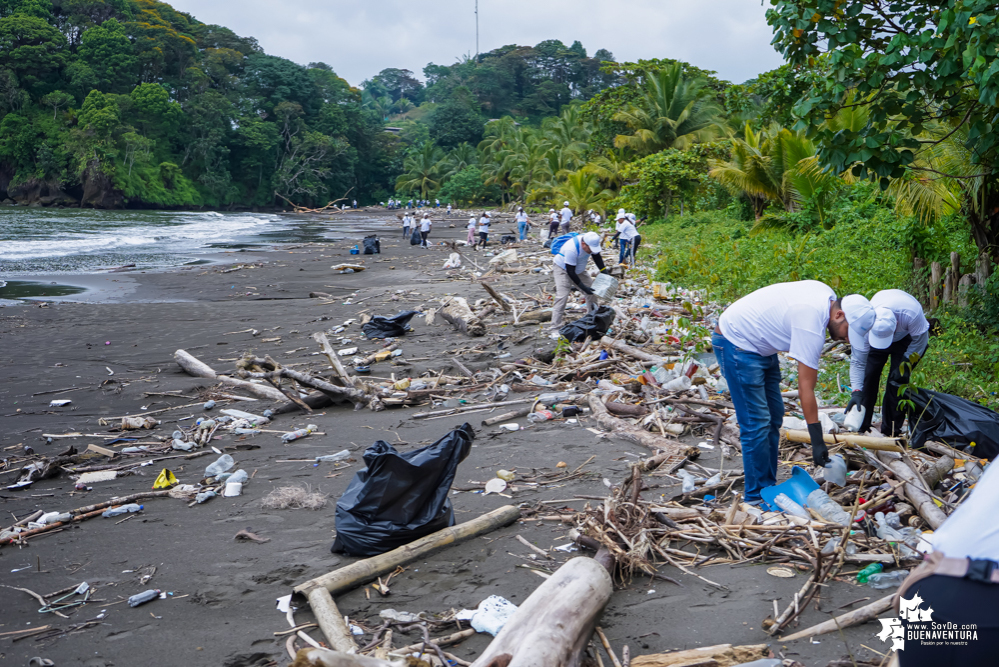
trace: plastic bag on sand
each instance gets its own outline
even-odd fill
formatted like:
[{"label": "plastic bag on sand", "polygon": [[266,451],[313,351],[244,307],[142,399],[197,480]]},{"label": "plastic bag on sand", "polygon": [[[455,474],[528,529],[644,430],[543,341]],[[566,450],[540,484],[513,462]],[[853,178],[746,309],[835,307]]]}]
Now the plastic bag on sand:
[{"label": "plastic bag on sand", "polygon": [[368,322],[362,326],[362,330],[366,337],[370,339],[375,339],[391,337],[398,337],[405,334],[410,320],[420,312],[411,310],[402,312],[390,318],[379,316],[374,317]]},{"label": "plastic bag on sand", "polygon": [[370,235],[363,238],[363,255],[380,254],[380,242],[377,235]]},{"label": "plastic bag on sand", "polygon": [[468,456],[475,433],[466,422],[430,446],[401,454],[387,442],[377,441],[365,451],[363,457],[367,467],[357,473],[337,503],[336,516],[336,539],[331,550],[355,556],[372,556],[386,552],[454,524],[453,508],[448,496],[458,465]]},{"label": "plastic bag on sand", "polygon": [[999,414],[971,401],[951,395],[923,389],[911,389],[906,391],[904,398],[911,400],[914,406],[908,416],[911,432],[910,445],[915,448],[921,448],[927,440],[941,441],[959,449],[974,442],[976,447],[968,451],[978,457],[992,460],[999,452]]},{"label": "plastic bag on sand", "polygon": [[486,633],[496,636],[513,614],[517,611],[518,607],[504,598],[495,595],[491,595],[480,603],[471,620],[471,625],[477,632]]},{"label": "plastic bag on sand", "polygon": [[489,260],[489,265],[494,265],[502,263],[511,263],[517,261],[518,257],[518,251],[515,249],[510,249],[500,253]]},{"label": "plastic bag on sand", "polygon": [[461,264],[461,256],[457,253],[451,253],[448,260],[444,263],[443,268],[446,269],[460,268]]},{"label": "plastic bag on sand", "polygon": [[579,342],[584,340],[588,337],[598,340],[607,332],[614,320],[616,315],[614,310],[607,306],[600,306],[593,312],[561,328],[558,333],[570,342]]},{"label": "plastic bag on sand", "polygon": [[411,234],[410,243],[412,245],[420,245],[422,242],[422,237],[419,230],[418,224],[414,229],[413,233]]}]

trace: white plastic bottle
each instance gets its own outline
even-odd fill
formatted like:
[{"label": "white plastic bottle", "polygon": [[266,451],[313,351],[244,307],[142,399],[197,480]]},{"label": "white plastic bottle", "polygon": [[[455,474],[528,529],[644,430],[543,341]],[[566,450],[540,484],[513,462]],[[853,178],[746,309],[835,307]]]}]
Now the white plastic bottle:
[{"label": "white plastic bottle", "polygon": [[857,432],[862,425],[866,412],[865,407],[854,405],[846,415],[843,423],[845,431]]}]

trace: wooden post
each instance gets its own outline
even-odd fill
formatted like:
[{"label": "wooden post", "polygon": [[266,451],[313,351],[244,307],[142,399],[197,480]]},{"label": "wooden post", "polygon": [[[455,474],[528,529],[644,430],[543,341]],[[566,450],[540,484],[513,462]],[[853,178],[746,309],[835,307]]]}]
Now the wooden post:
[{"label": "wooden post", "polygon": [[976,284],[984,287],[992,272],[992,264],[989,255],[983,251],[979,256],[976,263]]},{"label": "wooden post", "polygon": [[941,290],[942,268],[939,262],[932,262],[931,267],[930,282],[929,286],[930,294],[930,308],[931,312],[937,309],[941,304]]},{"label": "wooden post", "polygon": [[968,294],[971,288],[975,283],[976,277],[972,274],[966,274],[961,277],[958,284],[957,297],[958,306],[967,307],[969,299]]},{"label": "wooden post", "polygon": [[952,267],[948,266],[945,271],[943,279],[942,290],[942,296],[941,303],[947,304],[955,301],[956,292],[953,288],[953,272]]}]

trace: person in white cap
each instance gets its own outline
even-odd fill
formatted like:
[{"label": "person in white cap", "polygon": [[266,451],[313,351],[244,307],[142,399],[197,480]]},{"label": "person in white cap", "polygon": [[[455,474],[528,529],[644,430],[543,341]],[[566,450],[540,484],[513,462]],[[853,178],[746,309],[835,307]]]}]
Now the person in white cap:
[{"label": "person in white cap", "polygon": [[482,216],[480,217],[478,230],[479,236],[479,243],[484,249],[487,245],[489,232],[491,223],[491,218],[489,212],[483,212]]},{"label": "person in white cap", "polygon": [[432,221],[429,213],[424,213],[423,217],[420,223],[421,244],[424,249],[429,247],[427,240],[432,228]]},{"label": "person in white cap", "polygon": [[467,245],[477,250],[477,246],[475,238],[475,234],[477,225],[477,220],[474,214],[472,214],[467,223]]},{"label": "person in white cap", "polygon": [[851,397],[846,410],[856,406],[865,408],[865,413],[859,432],[865,433],[870,429],[884,366],[891,359],[882,408],[881,432],[888,437],[899,436],[906,415],[899,408],[899,388],[909,383],[910,372],[927,351],[930,326],[918,301],[903,290],[891,289],[878,292],[870,301],[876,312],[876,320],[868,336],[860,336],[850,331],[851,357],[850,363]]},{"label": "person in white cap", "polygon": [[636,254],[641,241],[641,237],[636,228],[634,214],[623,214],[623,209],[620,209],[616,227],[616,233],[612,239],[618,239],[620,244],[619,257],[619,264],[623,264],[627,261],[628,263],[633,265]]},{"label": "person in white cap", "polygon": [[565,234],[569,232],[571,219],[573,215],[573,211],[569,207],[569,201],[565,201],[563,207],[560,212],[561,219],[560,224],[560,233]]},{"label": "person in white cap", "polygon": [[404,239],[408,239],[409,237],[411,221],[408,213],[403,213],[402,219],[403,235]]},{"label": "person in white cap", "polygon": [[559,228],[559,215],[553,208],[549,210],[549,240],[551,240],[558,236]]},{"label": "person in white cap", "polygon": [[519,240],[521,241],[526,240],[530,224],[529,217],[522,206],[517,209],[515,220],[518,226]]},{"label": "person in white cap", "polygon": [[556,330],[562,327],[566,305],[571,291],[577,289],[585,294],[588,313],[597,309],[598,301],[591,288],[592,280],[585,272],[589,260],[592,255],[597,268],[603,271],[605,266],[601,256],[601,236],[594,231],[567,239],[554,257],[554,275],[556,290],[556,296],[553,307],[551,328]]},{"label": "person in white cap", "polygon": [[823,467],[830,462],[818,416],[818,406],[814,391],[817,382],[819,362],[827,331],[834,340],[847,340],[849,328],[856,328],[858,335],[867,335],[876,320],[874,310],[865,297],[853,294],[838,300],[832,288],[819,281],[800,281],[770,285],[741,298],[724,311],[712,336],[712,343],[722,374],[728,383],[740,431],[745,479],[745,502],[753,504],[761,503],[761,490],[776,483],[780,430],[784,415],[778,352],[785,352],[798,363],[799,398],[811,440],[813,464]]}]

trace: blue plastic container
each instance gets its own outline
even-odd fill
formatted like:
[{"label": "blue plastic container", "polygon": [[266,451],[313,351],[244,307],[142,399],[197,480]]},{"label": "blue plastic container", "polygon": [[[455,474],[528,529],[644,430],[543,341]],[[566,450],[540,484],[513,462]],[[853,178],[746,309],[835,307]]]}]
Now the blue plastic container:
[{"label": "blue plastic container", "polygon": [[817,484],[804,469],[798,466],[793,466],[791,477],[782,483],[765,488],[760,492],[764,502],[772,508],[778,508],[774,501],[778,494],[783,493],[803,507],[807,507],[807,497],[811,492],[820,488]]}]

